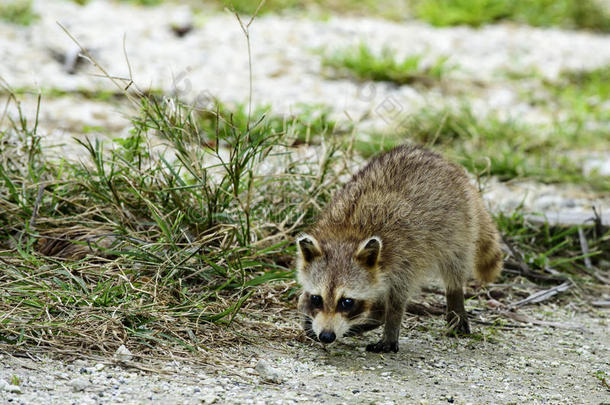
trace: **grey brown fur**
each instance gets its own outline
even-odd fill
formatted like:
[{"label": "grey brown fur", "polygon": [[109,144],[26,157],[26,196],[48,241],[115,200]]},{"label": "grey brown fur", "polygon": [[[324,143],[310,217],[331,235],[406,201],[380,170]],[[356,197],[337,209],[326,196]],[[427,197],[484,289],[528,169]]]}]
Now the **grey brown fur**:
[{"label": "grey brown fur", "polygon": [[502,260],[497,231],[478,193],[462,168],[423,148],[404,145],[375,157],[336,193],[311,230],[297,239],[298,254],[297,275],[303,288],[298,307],[303,317],[303,326],[308,335],[329,343],[340,337],[369,330],[384,324],[383,339],[377,343],[368,345],[367,350],[375,352],[397,351],[400,325],[408,298],[425,276],[434,273],[440,274],[446,288],[447,306],[447,321],[452,332],[470,333],[469,325],[464,307],[463,284],[473,272],[482,282],[490,282],[500,273]]}]

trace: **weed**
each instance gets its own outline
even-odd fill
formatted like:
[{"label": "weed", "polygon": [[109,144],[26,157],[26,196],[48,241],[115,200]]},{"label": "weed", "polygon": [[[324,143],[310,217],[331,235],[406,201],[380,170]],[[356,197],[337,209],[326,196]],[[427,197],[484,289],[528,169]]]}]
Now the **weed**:
[{"label": "weed", "polygon": [[[332,167],[337,148],[329,145],[316,161],[298,160],[284,144],[287,133],[295,133],[289,120],[282,131],[277,122],[255,114],[250,125],[220,107],[201,114],[176,100],[147,97],[140,99],[140,112],[134,119],[130,136],[116,140],[112,149],[97,141],[81,141],[89,159],[80,164],[48,161],[41,152],[36,119],[32,123],[21,113],[16,96],[11,96],[15,114],[4,117],[9,126],[1,130],[0,193],[0,260],[4,269],[0,277],[0,340],[18,346],[31,343],[82,350],[111,351],[124,342],[150,352],[162,347],[191,351],[210,340],[214,330],[205,325],[230,323],[241,307],[252,305],[248,300],[261,285],[292,278],[285,244],[313,218],[319,206],[324,204],[337,181]],[[163,138],[173,152],[160,153],[147,142],[154,135]]]},{"label": "weed", "polygon": [[[559,81],[555,83],[546,83],[546,88],[550,91],[552,96],[550,99],[555,101],[558,105],[558,107],[570,112],[570,119],[573,121],[583,125],[593,120],[600,122],[610,122],[610,108],[607,104],[607,100],[610,99],[610,64],[590,71],[567,71],[562,74]],[[585,142],[590,141],[586,138]]]},{"label": "weed", "polygon": [[497,21],[507,16],[507,8],[505,4],[502,0],[434,0],[432,1],[416,1],[414,9],[417,16],[422,19],[436,26],[447,26],[464,24],[468,25],[477,26]]},{"label": "weed", "polygon": [[338,76],[345,76],[352,77],[360,81],[389,81],[401,85],[405,84],[420,83],[426,85],[431,85],[441,80],[451,68],[447,64],[448,57],[440,57],[431,66],[425,66],[422,62],[423,55],[417,54],[406,57],[400,61],[396,60],[392,51],[388,48],[384,48],[380,55],[376,55],[366,44],[362,43],[358,46],[340,50],[330,55],[325,55],[322,61],[323,65],[335,69]]},{"label": "weed", "polygon": [[[568,129],[555,126],[548,128],[522,124],[511,120],[502,120],[492,116],[483,119],[476,117],[468,107],[463,107],[457,110],[443,109],[424,109],[404,120],[399,127],[391,132],[376,133],[370,134],[370,139],[356,141],[356,149],[366,156],[391,148],[403,142],[421,143],[438,150],[450,158],[462,164],[475,174],[486,173],[497,176],[501,180],[520,178],[529,178],[548,183],[568,182],[585,184],[595,190],[604,191],[610,190],[610,181],[605,177],[592,174],[583,180],[581,164],[567,157],[564,152],[582,144],[581,138],[570,136]],[[591,138],[595,138],[598,145],[608,144],[604,139],[591,134]],[[581,137],[586,137],[585,132],[580,132]]]},{"label": "weed", "polygon": [[[478,26],[504,20],[508,20],[538,26],[559,26],[567,28],[596,30],[607,32],[610,28],[610,15],[594,0],[430,0],[333,0],[329,1],[315,0],[267,0],[259,10],[259,1],[239,0],[217,0],[211,3],[216,10],[224,8],[246,15],[253,15],[258,9],[258,14],[293,12],[305,13],[325,18],[331,13],[373,16],[398,21],[403,21],[414,16],[437,26],[467,25]],[[165,0],[119,0],[146,6],[152,6],[160,4]],[[196,9],[203,5],[198,1],[187,2]],[[90,0],[71,0],[78,4],[87,4]]]},{"label": "weed", "polygon": [[600,382],[602,386],[606,389],[610,389],[610,387],[609,376],[602,370],[598,370],[593,373],[593,374]]},{"label": "weed", "polygon": [[[396,20],[405,19],[408,15],[408,6],[403,0],[384,0],[380,1],[370,0],[333,0],[329,1],[315,0],[267,0],[259,10],[259,14],[290,12],[303,12],[317,16],[325,17],[330,13],[337,13],[363,15],[374,15]],[[219,0],[217,1],[225,7],[243,14],[251,15],[257,10],[259,2],[255,1],[241,0]]]},{"label": "weed", "polygon": [[[532,268],[552,272],[558,271],[564,274],[570,274],[576,277],[586,277],[584,258],[589,256],[594,265],[599,265],[610,259],[610,231],[600,229],[593,224],[567,227],[563,226],[551,226],[542,215],[535,216],[526,214],[518,210],[509,214],[499,213],[495,218],[498,227],[505,240],[511,244],[516,251],[523,252],[523,260]],[[589,246],[589,253],[583,256],[579,236],[579,228],[581,228]]]},{"label": "weed", "polygon": [[128,1],[139,5],[148,6],[153,6],[161,4],[164,1],[162,0],[120,0],[123,1]]},{"label": "weed", "polygon": [[39,17],[34,12],[32,8],[32,0],[10,0],[0,5],[0,19],[12,23],[27,26],[33,23]]},{"label": "weed", "polygon": [[414,0],[414,10],[417,17],[437,26],[468,25],[476,27],[501,20],[509,20],[537,26],[562,26],[568,28],[582,28],[602,31],[606,32],[610,30],[610,16],[607,11],[593,0],[533,0],[427,0]]},{"label": "weed", "polygon": [[[164,0],[118,0],[122,2],[127,2],[138,5],[145,6],[156,6],[162,4]],[[90,0],[71,0],[76,3],[76,4],[83,5],[89,4]]]},{"label": "weed", "polygon": [[[222,4],[226,7],[239,13],[244,14],[251,15],[255,13],[259,6],[259,1],[237,0],[222,0]],[[265,3],[261,9],[260,8],[261,13],[274,12],[282,11],[288,9],[293,9],[301,7],[303,2],[298,0],[267,0]]]},{"label": "weed", "polygon": [[[264,117],[267,128],[271,133],[284,133],[284,142],[309,143],[320,143],[321,139],[328,135],[338,136],[348,133],[352,130],[351,125],[340,125],[330,118],[331,109],[326,106],[296,104],[294,108],[295,112],[288,115],[273,115],[270,106],[258,106],[254,112],[255,116]],[[230,106],[221,103],[217,105],[219,115],[231,117],[233,126],[243,131],[247,129],[248,119],[247,105],[239,104]],[[217,113],[210,111],[202,111],[198,117],[198,122],[204,131],[213,131],[217,124],[221,129],[226,126],[226,122],[220,122],[216,119]]]}]

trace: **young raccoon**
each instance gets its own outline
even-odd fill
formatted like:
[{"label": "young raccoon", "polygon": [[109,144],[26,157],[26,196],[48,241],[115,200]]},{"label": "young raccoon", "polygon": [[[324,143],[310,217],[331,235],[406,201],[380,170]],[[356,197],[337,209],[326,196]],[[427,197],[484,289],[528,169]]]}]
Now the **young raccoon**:
[{"label": "young raccoon", "polygon": [[367,352],[398,352],[399,329],[408,298],[424,276],[436,272],[440,273],[446,289],[447,313],[446,318],[451,332],[469,334],[470,330],[464,306],[463,285],[472,272],[483,282],[491,282],[501,271],[502,256],[498,241],[498,234],[478,192],[471,184],[463,168],[447,161],[437,154],[419,147],[403,145],[374,158],[337,192],[309,233],[300,235],[296,240],[298,253],[297,276],[303,290],[298,303],[298,308],[303,318],[303,328],[309,336],[327,344],[341,337],[366,331],[384,325],[383,338],[377,343],[367,345]]}]

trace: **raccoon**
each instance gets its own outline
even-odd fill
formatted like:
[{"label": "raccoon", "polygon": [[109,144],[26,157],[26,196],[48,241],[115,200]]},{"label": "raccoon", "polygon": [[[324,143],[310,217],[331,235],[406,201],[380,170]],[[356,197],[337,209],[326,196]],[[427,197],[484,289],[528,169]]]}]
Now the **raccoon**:
[{"label": "raccoon", "polygon": [[383,336],[379,342],[366,345],[367,352],[397,352],[400,326],[408,299],[427,274],[440,274],[445,286],[447,309],[446,318],[451,334],[470,334],[470,329],[464,305],[463,284],[472,273],[483,282],[492,282],[501,271],[502,257],[497,230],[477,190],[470,182],[463,168],[444,159],[440,155],[418,146],[403,145],[375,157],[335,194],[310,231],[297,237],[297,279],[303,288],[297,304],[306,334],[327,345],[342,337],[361,333],[384,325]]}]

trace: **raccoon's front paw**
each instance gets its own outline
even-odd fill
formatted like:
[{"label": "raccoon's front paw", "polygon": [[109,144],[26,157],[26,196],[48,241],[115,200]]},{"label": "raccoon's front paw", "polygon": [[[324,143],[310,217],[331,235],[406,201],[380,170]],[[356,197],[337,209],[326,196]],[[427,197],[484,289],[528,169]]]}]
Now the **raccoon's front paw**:
[{"label": "raccoon's front paw", "polygon": [[469,323],[466,314],[459,315],[453,312],[447,315],[447,324],[449,329],[447,333],[448,336],[460,336],[467,335],[471,334]]},{"label": "raccoon's front paw", "polygon": [[376,343],[367,345],[366,348],[367,351],[377,353],[387,353],[391,352],[398,353],[398,342],[387,342],[382,340]]}]

